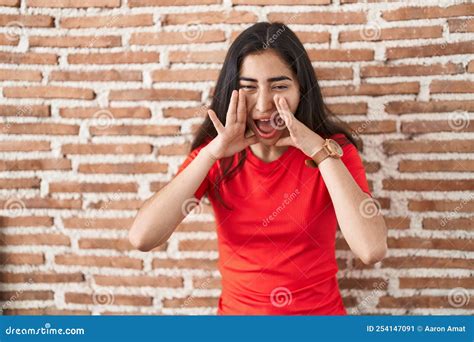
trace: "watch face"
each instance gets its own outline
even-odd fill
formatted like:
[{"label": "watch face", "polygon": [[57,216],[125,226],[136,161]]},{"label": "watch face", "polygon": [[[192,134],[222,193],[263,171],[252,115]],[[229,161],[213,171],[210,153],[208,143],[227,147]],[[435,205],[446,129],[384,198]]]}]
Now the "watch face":
[{"label": "watch face", "polygon": [[328,139],[328,148],[332,154],[336,155],[336,156],[340,157],[343,155],[343,151],[340,145],[335,141],[331,139]]}]

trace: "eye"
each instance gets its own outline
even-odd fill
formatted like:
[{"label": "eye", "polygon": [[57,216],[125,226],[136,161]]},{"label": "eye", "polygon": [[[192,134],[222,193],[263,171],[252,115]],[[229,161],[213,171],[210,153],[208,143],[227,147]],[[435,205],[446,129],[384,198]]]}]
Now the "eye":
[{"label": "eye", "polygon": [[255,87],[254,86],[246,85],[241,85],[240,88],[245,89],[255,89]]},{"label": "eye", "polygon": [[288,89],[288,87],[286,86],[276,86],[273,88],[277,88],[275,89],[281,90]]}]

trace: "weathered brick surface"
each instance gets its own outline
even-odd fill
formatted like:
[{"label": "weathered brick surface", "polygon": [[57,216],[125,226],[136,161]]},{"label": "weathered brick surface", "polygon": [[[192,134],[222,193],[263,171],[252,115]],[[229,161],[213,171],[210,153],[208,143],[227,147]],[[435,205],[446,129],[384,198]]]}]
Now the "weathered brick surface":
[{"label": "weathered brick surface", "polygon": [[[474,84],[474,4],[470,1],[454,1],[445,5],[387,1],[275,0],[127,0],[0,0],[0,25],[5,28],[0,35],[0,155],[0,228],[1,285],[9,286],[0,292],[5,315],[140,314],[215,313],[221,286],[218,268],[216,228],[210,204],[201,202],[200,219],[190,218],[179,225],[170,240],[148,253],[139,252],[128,242],[127,233],[137,210],[149,196],[167,184],[190,149],[190,137],[203,119],[228,47],[243,28],[262,19],[286,22],[296,33],[306,47],[329,108],[363,138],[363,158],[370,187],[385,216],[389,232],[389,255],[378,265],[366,265],[354,256],[339,231],[336,246],[341,293],[350,314],[472,314],[474,284],[472,280],[474,163],[473,102]],[[15,291],[29,284],[38,286],[21,292]],[[463,305],[452,305],[453,298],[464,300]],[[168,9],[179,5],[180,12]]]}]

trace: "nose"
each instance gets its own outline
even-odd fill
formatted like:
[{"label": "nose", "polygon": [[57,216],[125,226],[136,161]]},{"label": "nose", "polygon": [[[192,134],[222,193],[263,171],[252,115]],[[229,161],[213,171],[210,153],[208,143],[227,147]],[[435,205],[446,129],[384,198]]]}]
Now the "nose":
[{"label": "nose", "polygon": [[261,113],[267,113],[271,112],[274,107],[273,98],[273,96],[271,92],[265,89],[264,90],[260,90],[257,96],[256,106],[255,106],[257,110]]}]

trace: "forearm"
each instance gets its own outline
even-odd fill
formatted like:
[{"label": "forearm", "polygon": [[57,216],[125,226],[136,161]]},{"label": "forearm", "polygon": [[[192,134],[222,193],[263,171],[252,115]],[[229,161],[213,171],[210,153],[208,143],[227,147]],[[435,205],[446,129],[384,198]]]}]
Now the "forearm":
[{"label": "forearm", "polygon": [[[366,193],[362,191],[341,159],[328,158],[319,164],[319,169],[331,197],[340,229],[350,248],[363,262],[368,264],[376,262],[382,259],[385,255],[387,247],[386,243],[387,235],[387,231],[383,217],[370,196]],[[320,139],[317,143],[323,144]]]},{"label": "forearm", "polygon": [[204,147],[188,166],[177,175],[173,180],[144,202],[137,214],[129,232],[129,241],[137,248],[144,251],[150,250],[159,245],[166,242],[177,226],[185,217],[186,213],[183,206],[187,200],[194,198],[194,194],[208,173],[215,161]]}]

